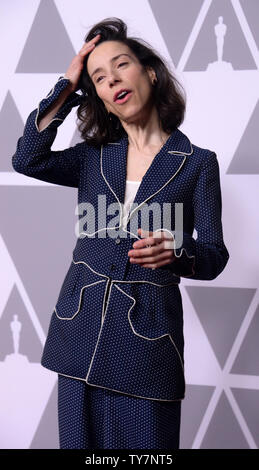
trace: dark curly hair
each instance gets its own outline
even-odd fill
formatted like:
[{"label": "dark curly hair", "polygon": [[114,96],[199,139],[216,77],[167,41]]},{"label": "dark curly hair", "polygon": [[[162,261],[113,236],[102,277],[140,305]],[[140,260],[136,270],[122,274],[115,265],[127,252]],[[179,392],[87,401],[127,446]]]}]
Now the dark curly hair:
[{"label": "dark curly hair", "polygon": [[[164,59],[146,42],[139,38],[127,37],[127,25],[118,17],[107,18],[93,26],[84,41],[87,42],[94,38],[97,34],[102,34],[96,45],[98,45],[105,41],[114,40],[119,41],[128,46],[135,55],[144,68],[148,66],[153,68],[156,74],[157,81],[153,89],[154,97],[154,103],[156,107],[163,131],[170,134],[183,123],[186,107],[186,98],[185,91],[179,82],[170,71]],[[77,118],[81,122],[78,127],[81,137],[88,145],[97,146],[110,142],[117,142],[126,132],[117,116],[112,113],[108,113],[102,101],[97,94],[94,84],[87,71],[87,62],[89,55],[88,53],[84,60],[84,65],[77,88],[81,90],[83,97],[82,101],[77,109]]]}]

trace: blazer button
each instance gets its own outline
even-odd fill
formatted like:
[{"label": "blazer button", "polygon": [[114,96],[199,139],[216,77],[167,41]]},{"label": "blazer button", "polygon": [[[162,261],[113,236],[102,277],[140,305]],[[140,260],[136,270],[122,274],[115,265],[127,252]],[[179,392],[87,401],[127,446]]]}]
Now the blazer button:
[{"label": "blazer button", "polygon": [[110,268],[112,271],[116,269],[116,265],[114,264],[112,264]]},{"label": "blazer button", "polygon": [[116,244],[119,244],[121,242],[120,238],[117,238],[115,241]]}]

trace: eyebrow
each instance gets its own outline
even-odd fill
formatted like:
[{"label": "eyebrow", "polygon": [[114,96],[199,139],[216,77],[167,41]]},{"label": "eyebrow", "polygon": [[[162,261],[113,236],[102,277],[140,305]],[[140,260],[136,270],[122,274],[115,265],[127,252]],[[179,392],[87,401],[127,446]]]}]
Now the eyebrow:
[{"label": "eyebrow", "polygon": [[[121,56],[124,55],[128,56],[130,58],[132,57],[128,54],[126,53],[122,53],[118,55],[113,57],[110,61],[111,62],[113,62]],[[102,67],[98,67],[92,74],[91,77],[92,79],[93,75],[94,75],[98,72],[104,69]]]}]

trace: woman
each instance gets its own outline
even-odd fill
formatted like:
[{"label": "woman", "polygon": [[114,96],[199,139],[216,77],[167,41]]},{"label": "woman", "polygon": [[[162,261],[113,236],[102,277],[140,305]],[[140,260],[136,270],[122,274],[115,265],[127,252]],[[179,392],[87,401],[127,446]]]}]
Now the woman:
[{"label": "woman", "polygon": [[[157,53],[139,39],[128,38],[126,25],[120,20],[107,18],[91,29],[81,50],[47,96],[29,116],[12,161],[16,171],[44,181],[78,188],[79,215],[78,240],[52,316],[41,362],[43,366],[58,373],[58,408],[60,448],[179,449],[181,403],[185,395],[183,320],[182,301],[179,286],[181,277],[203,280],[215,279],[223,270],[229,257],[223,238],[221,219],[221,196],[218,161],[215,152],[195,146],[178,128],[184,119],[185,103],[175,79]],[[50,151],[59,126],[73,107],[80,104],[78,114],[83,142],[62,151]],[[192,236],[195,227],[198,235],[196,241]],[[83,95],[75,93],[80,88]]]}]

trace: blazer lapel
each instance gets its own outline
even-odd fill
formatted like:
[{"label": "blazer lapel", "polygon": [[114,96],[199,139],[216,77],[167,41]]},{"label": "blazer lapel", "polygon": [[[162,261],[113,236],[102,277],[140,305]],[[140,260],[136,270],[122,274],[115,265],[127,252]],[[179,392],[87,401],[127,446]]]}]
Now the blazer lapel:
[{"label": "blazer lapel", "polygon": [[[134,204],[128,217],[128,221],[132,214],[140,208],[138,207],[146,202],[166,186],[181,170],[188,155],[193,153],[192,145],[187,136],[177,128],[169,137],[164,145],[156,155],[141,181],[134,199]],[[101,171],[106,183],[116,199],[123,205],[124,202],[126,183],[127,160],[128,144],[128,136],[124,135],[118,142],[109,143],[101,148]]]}]

